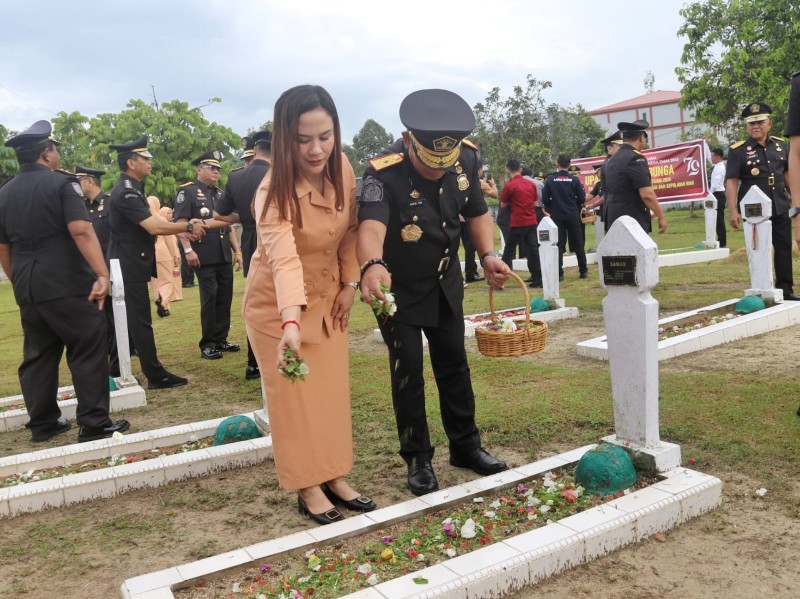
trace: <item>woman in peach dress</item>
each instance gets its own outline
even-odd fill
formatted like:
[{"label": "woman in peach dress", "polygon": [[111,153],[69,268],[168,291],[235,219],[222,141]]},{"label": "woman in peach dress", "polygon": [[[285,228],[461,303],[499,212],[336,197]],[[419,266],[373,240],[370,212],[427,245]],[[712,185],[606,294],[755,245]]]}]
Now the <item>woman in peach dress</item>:
[{"label": "woman in peach dress", "polygon": [[[173,298],[173,270],[180,264],[175,235],[157,235],[155,242],[156,270],[157,276],[151,279],[151,286],[158,314],[162,318],[170,315],[170,302]],[[161,208],[159,199],[155,196],[149,196],[147,199],[152,215],[171,223],[171,218],[167,218],[161,211],[166,210],[172,213],[170,208]]]},{"label": "woman in peach dress", "polygon": [[[272,167],[255,196],[254,207],[258,233],[257,248],[252,259],[243,300],[243,315],[265,388],[275,463],[280,486],[298,492],[299,511],[323,525],[344,518],[333,503],[358,511],[371,511],[376,504],[352,489],[343,477],[353,468],[352,427],[349,376],[347,326],[360,272],[355,250],[358,223],[353,169],[341,150],[341,134],[337,110],[329,94],[320,86],[302,85],[284,92],[275,104]],[[285,366],[284,351],[291,348],[310,367],[304,381],[290,381],[279,374],[277,366]]]}]

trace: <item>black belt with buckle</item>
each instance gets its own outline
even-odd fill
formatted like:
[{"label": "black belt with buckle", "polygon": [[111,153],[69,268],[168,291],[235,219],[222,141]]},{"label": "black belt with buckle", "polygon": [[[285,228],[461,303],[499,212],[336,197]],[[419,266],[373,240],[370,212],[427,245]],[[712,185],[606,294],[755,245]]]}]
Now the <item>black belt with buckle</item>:
[{"label": "black belt with buckle", "polygon": [[449,256],[448,256],[441,259],[437,268],[437,273],[441,274],[445,272],[448,266],[449,266],[450,258]]},{"label": "black belt with buckle", "polygon": [[768,178],[768,185],[772,187],[776,186],[775,185],[775,179],[774,175],[770,175]]}]

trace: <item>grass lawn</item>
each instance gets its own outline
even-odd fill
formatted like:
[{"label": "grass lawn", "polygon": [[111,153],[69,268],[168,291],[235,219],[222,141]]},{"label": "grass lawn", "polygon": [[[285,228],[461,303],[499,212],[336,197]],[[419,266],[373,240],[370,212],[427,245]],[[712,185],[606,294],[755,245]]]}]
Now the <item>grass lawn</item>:
[{"label": "grass lawn", "polygon": [[[274,536],[277,525],[300,530],[309,524],[292,510],[294,495],[280,490],[271,464],[196,481],[187,481],[152,491],[135,492],[118,498],[2,521],[4,533],[0,539],[0,596],[44,597],[49,596],[115,597],[120,582],[127,577],[221,552]],[[661,438],[681,445],[683,457],[697,456],[697,468],[712,474],[734,472],[759,479],[767,488],[787,490],[764,498],[791,518],[800,519],[800,419],[793,413],[800,401],[800,375],[794,363],[797,354],[765,356],[761,369],[708,368],[700,352],[681,362],[682,368],[663,368],[660,377]],[[516,465],[564,449],[584,445],[614,431],[608,364],[575,357],[560,363],[535,356],[517,360],[484,358],[471,340],[467,343],[483,444]],[[126,412],[133,432],[255,410],[261,406],[259,384],[244,381],[245,352],[212,362],[200,359],[198,289],[184,289],[185,301],[172,304],[170,318],[158,319],[152,310],[160,359],[169,370],[191,378],[188,387],[147,393],[148,406]],[[386,503],[411,497],[405,490],[405,471],[398,456],[385,349],[372,341],[373,315],[359,302],[351,315],[351,376],[356,467],[350,478],[356,487]],[[741,295],[749,280],[741,232],[728,232],[732,256],[727,260],[661,269],[659,286],[653,292],[663,315],[696,308]],[[0,397],[19,393],[17,368],[21,360],[22,333],[10,284],[0,284]],[[581,318],[552,324],[549,344],[586,322],[598,324],[591,337],[602,334],[602,291],[593,265],[588,280],[580,280],[571,268],[561,288],[566,305],[580,308]],[[668,211],[669,232],[653,236],[660,249],[691,248],[704,239],[702,211]],[[471,478],[445,468],[447,442],[440,422],[433,378],[426,369],[429,419],[442,486]],[[25,430],[0,434],[0,456],[36,449]],[[244,280],[237,274],[230,341],[246,344],[240,309]],[[488,311],[486,285],[470,284],[465,291],[464,313]],[[522,290],[510,288],[494,296],[497,309],[522,305]],[[75,442],[75,429],[47,443],[45,447]],[[79,581],[89,578],[103,591],[80,593]],[[588,225],[586,248],[594,246],[593,225]],[[62,362],[62,384],[70,384],[69,371]],[[134,357],[134,376],[144,379]],[[800,282],[800,263],[794,266]],[[748,339],[735,344],[747,348]]]}]

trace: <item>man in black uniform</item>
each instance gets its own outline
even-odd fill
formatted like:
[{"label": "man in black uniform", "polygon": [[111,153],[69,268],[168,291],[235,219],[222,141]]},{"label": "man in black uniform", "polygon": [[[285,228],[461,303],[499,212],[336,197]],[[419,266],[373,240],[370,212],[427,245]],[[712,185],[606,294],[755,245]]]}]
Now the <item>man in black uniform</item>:
[{"label": "man in black uniform", "polygon": [[244,167],[250,166],[254,158],[255,151],[254,150],[254,140],[252,136],[244,136],[242,139],[242,145],[243,149],[240,158],[244,163]]},{"label": "man in black uniform", "polygon": [[622,143],[621,131],[617,131],[603,140],[606,153],[603,163],[595,168],[599,170],[599,179],[588,196],[585,205],[586,209],[591,209],[597,206],[601,206],[600,214],[603,221],[605,221],[604,192],[605,166],[610,158],[617,152]]},{"label": "man in black uniform", "polygon": [[776,288],[782,289],[784,300],[800,301],[800,297],[793,293],[792,244],[791,217],[797,212],[790,213],[790,200],[783,175],[788,168],[788,153],[784,139],[768,135],[772,124],[770,117],[771,109],[767,104],[756,102],[745,106],[741,116],[746,122],[748,138],[730,146],[726,168],[726,197],[730,212],[730,222],[734,229],[738,229],[741,223],[739,203],[750,188],[755,186],[762,190],[772,201],[772,215],[771,219],[774,270]]},{"label": "man in black uniform", "polygon": [[20,168],[19,175],[6,181],[0,189],[0,264],[12,282],[24,332],[23,361],[19,368],[19,380],[30,420],[27,424],[34,442],[42,442],[70,429],[70,420],[62,419],[57,400],[59,366],[65,347],[78,401],[76,419],[80,427],[78,441],[87,441],[111,436],[116,431],[124,432],[131,425],[125,420],[114,422],[109,419],[109,383],[105,319],[102,311],[109,287],[108,270],[95,232],[90,222],[78,179],[69,173],[58,171],[59,154],[50,123],[40,120],[28,129],[6,141],[5,145],[15,149]]},{"label": "man in black uniform", "polygon": [[580,212],[585,200],[585,190],[580,180],[567,169],[573,169],[570,165],[571,159],[567,156],[562,154],[557,157],[556,163],[558,170],[546,179],[542,198],[545,209],[551,217],[558,228],[559,264],[559,278],[563,281],[563,255],[566,249],[567,238],[569,238],[570,249],[576,254],[579,270],[579,276],[583,279],[587,278],[588,274]]},{"label": "man in black uniform", "polygon": [[408,465],[408,485],[416,496],[439,489],[431,464],[433,454],[426,417],[423,372],[422,331],[428,339],[431,361],[438,388],[443,424],[450,443],[450,464],[487,475],[505,470],[507,465],[483,450],[475,419],[475,403],[464,344],[463,287],[458,256],[461,226],[459,216],[464,216],[489,284],[498,289],[507,281],[509,268],[494,254],[493,224],[480,187],[477,147],[463,140],[475,127],[475,116],[467,103],[457,95],[445,90],[421,90],[408,95],[400,106],[400,119],[408,130],[366,169],[359,211],[358,257],[362,263],[362,300],[385,299],[381,286],[391,287],[398,308],[394,316],[377,320],[389,353],[392,393],[400,444],[400,454]]},{"label": "man in black uniform", "polygon": [[622,122],[618,123],[618,128],[621,133],[623,142],[619,149],[606,163],[603,169],[605,217],[605,231],[608,232],[616,219],[623,215],[631,216],[641,225],[644,231],[650,233],[651,228],[650,210],[657,216],[659,224],[659,232],[664,233],[667,228],[667,221],[652,186],[650,173],[646,157],[641,152],[647,143],[648,135],[646,131],[650,124],[645,120],[637,120],[632,123]]},{"label": "man in black uniform", "polygon": [[152,169],[152,156],[147,149],[147,136],[128,143],[108,146],[117,151],[120,173],[108,200],[111,225],[111,237],[108,259],[119,258],[124,283],[128,330],[137,352],[142,370],[149,381],[148,389],[170,388],[187,384],[187,379],[168,372],[158,360],[153,332],[148,286],[151,278],[156,275],[154,235],[173,235],[187,231],[199,236],[205,233],[205,225],[198,220],[183,224],[165,222],[162,218],[152,215],[144,193],[144,181]]},{"label": "man in black uniform", "polygon": [[[790,145],[788,164],[788,170],[786,174],[786,183],[789,190],[795,190],[791,198],[792,206],[789,211],[790,218],[794,221],[795,241],[800,249],[800,219],[796,218],[800,213],[800,70],[792,75],[787,117],[784,134],[789,137]],[[800,406],[796,412],[800,417]]]},{"label": "man in black uniform", "polygon": [[[104,257],[107,261],[108,248],[111,233],[107,206],[108,196],[102,189],[100,185],[100,178],[106,171],[76,165],[75,172],[80,184],[85,200],[90,219],[102,249]],[[119,378],[120,372],[116,339],[112,301],[106,301],[104,307],[106,317],[110,376]]]},{"label": "man in black uniform", "polygon": [[[238,222],[242,225],[241,247],[243,260],[243,276],[247,276],[251,259],[255,251],[257,243],[256,225],[252,211],[253,198],[260,184],[270,167],[269,160],[271,148],[271,133],[267,131],[258,132],[247,138],[252,146],[252,159],[248,166],[234,170],[229,173],[223,196],[215,206],[214,219],[232,224]],[[248,359],[245,376],[245,380],[260,379],[260,371],[248,338]]]},{"label": "man in black uniform", "polygon": [[200,289],[201,319],[202,336],[199,344],[202,359],[221,359],[224,352],[238,352],[240,347],[227,341],[229,330],[233,288],[232,249],[238,272],[243,263],[236,236],[225,222],[212,220],[215,207],[223,192],[215,185],[220,175],[220,161],[222,156],[219,151],[210,150],[191,162],[196,168],[197,179],[193,182],[182,185],[176,197],[173,217],[176,223],[186,223],[193,219],[202,219],[213,232],[201,240],[191,240],[185,235],[179,236],[187,261],[195,271]]}]

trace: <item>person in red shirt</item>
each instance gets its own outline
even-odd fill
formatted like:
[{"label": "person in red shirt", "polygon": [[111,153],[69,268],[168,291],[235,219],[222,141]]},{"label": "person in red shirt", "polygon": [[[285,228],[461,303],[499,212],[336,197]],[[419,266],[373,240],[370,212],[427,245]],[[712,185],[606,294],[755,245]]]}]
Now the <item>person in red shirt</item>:
[{"label": "person in red shirt", "polygon": [[521,245],[524,249],[531,281],[530,286],[534,288],[542,287],[542,277],[539,256],[539,245],[537,235],[538,222],[535,210],[535,205],[539,197],[536,185],[530,180],[523,177],[520,161],[516,159],[509,159],[506,166],[509,179],[503,188],[500,199],[500,205],[504,208],[510,205],[510,237],[505,246],[502,259],[510,268],[512,267],[513,251],[517,244]]}]

